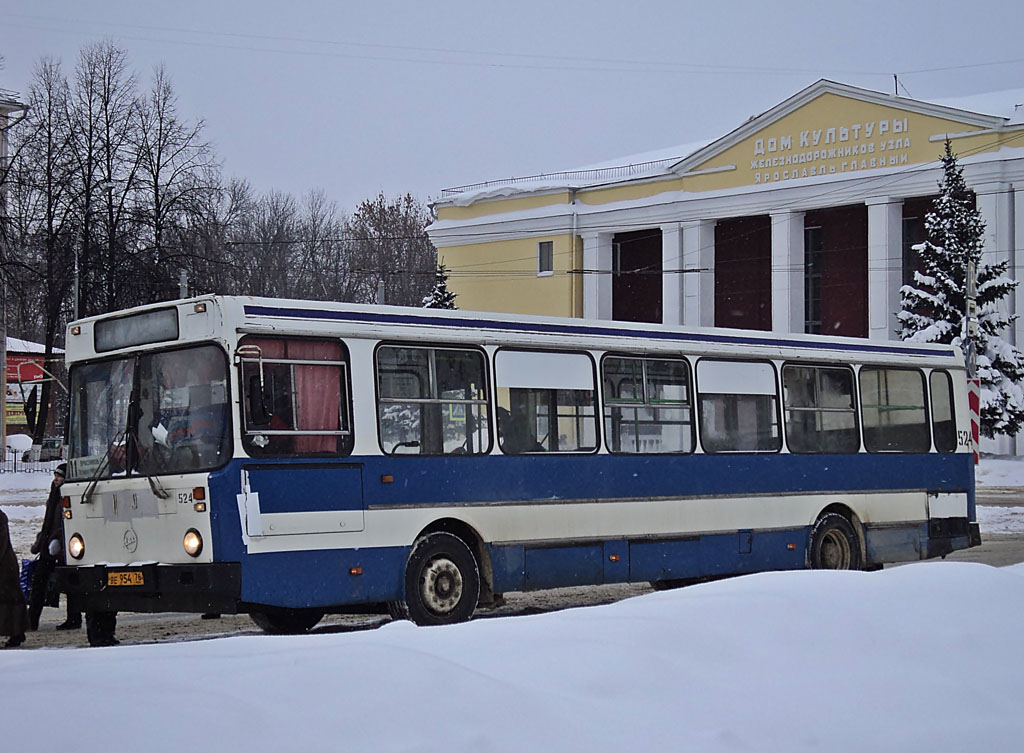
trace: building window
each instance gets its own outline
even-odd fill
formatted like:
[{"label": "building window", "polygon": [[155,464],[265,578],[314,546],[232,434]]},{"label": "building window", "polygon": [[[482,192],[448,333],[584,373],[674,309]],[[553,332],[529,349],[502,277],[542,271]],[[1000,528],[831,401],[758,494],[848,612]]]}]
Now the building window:
[{"label": "building window", "polygon": [[538,276],[545,275],[553,275],[553,241],[542,241],[538,243]]},{"label": "building window", "polygon": [[804,229],[805,261],[804,279],[805,285],[805,319],[804,332],[811,334],[820,334],[822,330],[822,227],[808,227]]}]

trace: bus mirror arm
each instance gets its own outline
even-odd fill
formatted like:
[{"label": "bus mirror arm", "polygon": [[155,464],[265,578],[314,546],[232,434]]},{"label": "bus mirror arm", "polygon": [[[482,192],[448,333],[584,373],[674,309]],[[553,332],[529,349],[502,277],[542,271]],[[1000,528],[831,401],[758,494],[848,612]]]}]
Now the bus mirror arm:
[{"label": "bus mirror arm", "polygon": [[259,373],[250,375],[247,386],[250,423],[254,426],[265,426],[270,423],[271,412],[267,406],[267,398],[261,348],[256,345],[242,345],[235,351],[235,365],[240,365],[246,360],[256,359]]},{"label": "bus mirror arm", "polygon": [[250,421],[253,426],[265,426],[269,424],[271,419],[271,413],[267,405],[267,396],[264,391],[264,386],[260,375],[254,374],[250,376],[248,387],[249,407],[249,415]]}]

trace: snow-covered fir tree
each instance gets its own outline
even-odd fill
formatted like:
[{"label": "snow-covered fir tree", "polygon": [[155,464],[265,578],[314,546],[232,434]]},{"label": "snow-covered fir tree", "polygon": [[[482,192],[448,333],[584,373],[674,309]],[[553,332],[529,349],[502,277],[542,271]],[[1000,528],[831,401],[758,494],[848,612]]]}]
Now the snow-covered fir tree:
[{"label": "snow-covered fir tree", "polygon": [[435,277],[435,282],[430,294],[423,299],[422,306],[426,308],[443,309],[456,309],[455,300],[457,296],[448,289],[447,284],[449,274],[443,262],[438,265]]},{"label": "snow-covered fir tree", "polygon": [[902,286],[898,334],[903,340],[953,344],[968,352],[966,311],[968,262],[973,261],[976,268],[976,290],[978,333],[974,340],[978,378],[981,386],[980,414],[982,435],[990,438],[998,434],[1016,435],[1024,424],[1024,355],[1001,336],[1016,318],[1007,315],[1004,300],[1019,284],[1007,275],[1008,261],[982,265],[985,225],[963,178],[963,172],[947,140],[943,162],[944,174],[939,186],[940,193],[925,221],[928,240],[913,247],[919,255],[920,269],[914,274],[915,284]]}]

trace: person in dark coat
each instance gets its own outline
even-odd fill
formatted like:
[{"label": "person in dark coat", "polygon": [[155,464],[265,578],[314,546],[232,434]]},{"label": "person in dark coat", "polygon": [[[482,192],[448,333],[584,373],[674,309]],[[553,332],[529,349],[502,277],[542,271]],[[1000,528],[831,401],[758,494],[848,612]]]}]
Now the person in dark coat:
[{"label": "person in dark coat", "polygon": [[26,602],[20,584],[18,561],[10,540],[8,519],[5,513],[0,509],[0,636],[10,636],[3,648],[13,648],[21,645],[25,639],[25,632],[28,626],[28,615]]},{"label": "person in dark coat", "polygon": [[[62,463],[56,466],[47,502],[42,526],[31,548],[31,552],[40,556],[36,566],[31,585],[29,609],[30,629],[38,630],[41,613],[46,600],[50,577],[56,567],[64,563],[63,548],[63,524],[61,500],[61,489],[66,473],[66,464]],[[81,610],[70,595],[67,599],[67,614],[65,622],[57,626],[57,630],[80,629],[82,624]]]}]

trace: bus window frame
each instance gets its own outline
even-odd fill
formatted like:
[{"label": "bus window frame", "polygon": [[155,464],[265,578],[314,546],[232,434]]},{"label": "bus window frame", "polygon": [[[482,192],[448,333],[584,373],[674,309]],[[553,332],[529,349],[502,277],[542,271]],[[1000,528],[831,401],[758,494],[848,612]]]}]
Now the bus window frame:
[{"label": "bus window frame", "polygon": [[[496,418],[492,411],[494,405],[491,366],[487,351],[479,345],[445,342],[410,340],[383,340],[375,345],[372,356],[372,377],[374,388],[374,423],[378,447],[385,458],[416,457],[483,457],[491,454],[495,447],[495,426]],[[460,403],[484,406],[487,410],[487,449],[474,452],[444,452],[442,439],[442,452],[423,452],[409,453],[389,452],[385,449],[380,420],[380,407],[383,403],[380,391],[379,366],[379,351],[387,347],[435,351],[440,350],[478,353],[482,358],[482,370],[483,386],[485,395],[483,399],[467,401],[445,400],[440,397],[435,398],[398,400],[388,398],[395,403],[412,403],[436,405],[440,406],[447,403]]]},{"label": "bus window frame", "polygon": [[[326,336],[293,335],[285,333],[270,333],[262,332],[239,332],[235,342],[235,355],[237,375],[239,384],[238,417],[239,435],[242,447],[247,456],[254,459],[277,459],[338,458],[351,456],[355,447],[355,435],[351,365],[351,352],[343,338]],[[245,363],[257,363],[281,365],[337,366],[340,370],[339,421],[339,431],[325,431],[285,429],[273,429],[257,426],[250,427],[246,418],[249,402],[249,385],[245,383],[243,368]],[[315,359],[264,358],[262,352],[258,359],[237,354],[239,346],[258,345],[258,340],[295,341],[336,344],[340,349],[341,359],[337,361],[319,361]],[[304,453],[267,451],[254,453],[245,438],[260,435],[271,437],[294,437],[309,436],[342,438],[341,450],[333,452]],[[290,382],[294,385],[294,373],[291,367],[289,373]],[[292,420],[294,424],[294,394]]]},{"label": "bus window frame", "polygon": [[[695,371],[688,357],[682,354],[641,354],[619,351],[605,351],[599,361],[599,390],[600,416],[599,420],[602,432],[602,445],[608,454],[627,456],[683,456],[695,454],[698,446],[697,433],[697,407],[695,403]],[[690,413],[689,427],[690,449],[664,452],[627,452],[612,449],[605,421],[605,408],[626,408],[663,407],[669,409],[687,408]],[[604,373],[605,363],[608,358],[634,360],[642,362],[657,361],[683,363],[686,369],[687,385],[687,401],[684,405],[680,403],[662,404],[651,402],[641,402],[630,405],[609,403],[604,390]],[[644,366],[642,378],[646,381],[646,366]],[[686,426],[685,423],[671,423],[675,426]],[[646,395],[646,382],[644,388]]]},{"label": "bus window frame", "polygon": [[[934,448],[930,406],[930,390],[929,377],[924,368],[913,366],[885,365],[873,363],[860,363],[857,369],[857,385],[860,402],[862,429],[862,444],[865,452],[876,454],[925,455],[935,452]],[[922,387],[924,418],[924,423],[928,439],[927,447],[923,450],[886,449],[873,449],[868,446],[867,435],[867,424],[865,420],[865,405],[863,399],[863,375],[865,370],[880,370],[910,372],[916,373],[920,376]]]},{"label": "bus window frame", "polygon": [[[784,422],[782,412],[782,403],[781,386],[779,370],[775,361],[768,358],[752,359],[711,355],[699,357],[694,365],[694,382],[696,419],[698,423],[698,435],[702,452],[709,455],[736,455],[740,454],[757,455],[770,455],[788,452],[784,434]],[[773,370],[774,386],[775,419],[778,430],[778,446],[772,449],[760,450],[731,449],[727,450],[708,450],[704,441],[704,423],[701,405],[701,392],[698,373],[700,364],[705,361],[725,363],[766,364]],[[711,392],[710,394],[723,394],[727,395],[733,393]]]},{"label": "bus window frame", "polygon": [[[852,455],[861,453],[864,449],[860,400],[859,380],[857,370],[850,364],[819,362],[810,362],[786,360],[782,364],[779,373],[786,447],[789,453],[801,455],[822,455],[831,454]],[[795,450],[790,443],[790,434],[786,414],[790,409],[786,403],[785,376],[785,371],[788,367],[799,368],[840,370],[848,372],[850,376],[851,396],[853,405],[852,412],[854,419],[854,428],[857,438],[857,449],[847,452],[835,452]],[[844,409],[823,409],[819,406],[814,408],[796,408],[792,410],[801,411],[813,411],[819,413],[827,412],[838,413],[851,412]]]},{"label": "bus window frame", "polygon": [[[948,369],[938,368],[932,368],[926,376],[931,445],[931,451],[940,454],[949,454],[956,453],[958,448],[958,428],[955,392],[952,375]],[[949,402],[950,418],[953,428],[953,443],[951,449],[940,449],[936,439],[936,423],[935,418],[932,379],[935,374],[945,375]]]},{"label": "bus window frame", "polygon": [[[491,367],[493,371],[493,398],[495,410],[494,428],[496,437],[494,445],[502,455],[512,457],[535,456],[584,456],[598,454],[603,447],[603,411],[598,365],[591,351],[580,349],[521,347],[514,345],[507,345],[496,348],[491,357]],[[584,355],[590,363],[593,398],[594,447],[589,449],[565,450],[532,450],[517,452],[512,452],[505,449],[501,442],[500,431],[501,412],[508,412],[508,408],[498,405],[500,386],[498,378],[498,357],[501,352],[522,353],[536,353],[548,355]],[[523,388],[512,387],[507,389],[536,389],[550,392],[567,391],[557,387]],[[555,418],[556,424],[559,417],[556,412]]]},{"label": "bus window frame", "polygon": [[[121,360],[135,360],[137,364],[133,368],[133,379],[129,409],[129,422],[133,412],[139,412],[137,390],[141,372],[138,368],[138,358],[151,357],[179,351],[211,347],[215,348],[224,359],[224,368],[227,415],[230,422],[225,428],[222,462],[197,470],[184,471],[184,473],[212,473],[223,468],[232,461],[235,453],[234,430],[236,415],[231,406],[237,402],[233,396],[231,374],[232,366],[230,356],[221,342],[214,340],[198,340],[193,342],[179,343],[168,346],[153,345],[134,346],[125,353],[105,352],[99,358],[79,360],[69,366],[68,373],[69,390],[72,385],[72,374],[75,369]],[[141,478],[180,475],[183,471],[169,471],[153,474],[143,473],[137,469],[140,462],[138,440],[126,427],[124,431],[125,441],[131,444],[126,447],[127,464],[131,466],[122,478]],[[71,403],[69,398],[68,433],[68,471],[74,467],[71,456]],[[109,480],[120,476],[107,475],[98,477],[102,480]],[[69,475],[69,480],[82,480],[89,477],[73,477]],[[142,418],[140,413],[135,420]]]}]

